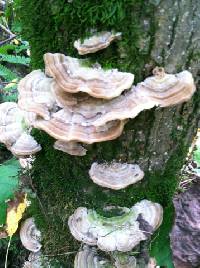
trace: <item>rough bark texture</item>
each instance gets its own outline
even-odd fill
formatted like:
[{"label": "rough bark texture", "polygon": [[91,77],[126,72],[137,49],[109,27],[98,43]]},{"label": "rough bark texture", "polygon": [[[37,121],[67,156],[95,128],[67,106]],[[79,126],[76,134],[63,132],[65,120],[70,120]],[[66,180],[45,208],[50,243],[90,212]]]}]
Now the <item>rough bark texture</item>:
[{"label": "rough bark texture", "polygon": [[170,235],[173,254],[173,259],[175,268],[194,267],[199,267],[200,261],[200,253],[199,249],[200,245],[200,229],[199,225],[200,217],[200,184],[196,183],[190,189],[183,193],[179,195],[173,200],[175,208],[176,213],[175,224],[172,230],[171,237]]},{"label": "rough bark texture", "polygon": [[[121,137],[114,141],[101,143],[88,146],[88,154],[84,157],[73,157],[52,149],[53,140],[41,132],[35,131],[35,136],[44,149],[38,154],[32,175],[35,188],[44,208],[45,218],[33,201],[31,213],[37,215],[38,224],[44,233],[44,250],[51,254],[61,253],[76,250],[78,245],[69,233],[67,222],[68,217],[79,205],[97,209],[100,213],[105,205],[131,206],[136,202],[146,198],[161,203],[166,211],[172,204],[172,197],[178,183],[178,175],[184,160],[189,145],[196,130],[200,108],[200,94],[198,89],[196,94],[190,102],[175,107],[162,109],[158,108],[141,113],[137,118],[129,121]],[[42,57],[45,52],[60,52],[73,56],[78,56],[72,44],[76,39],[86,37],[90,29],[105,30],[115,29],[122,32],[122,40],[112,44],[107,49],[90,56],[91,61],[98,61],[105,68],[115,67],[122,71],[129,71],[135,74],[137,83],[147,77],[156,65],[164,66],[169,73],[174,73],[186,69],[192,70],[198,86],[200,71],[199,67],[200,59],[200,31],[200,2],[195,0],[162,1],[156,0],[142,1],[130,0],[75,0],[71,1],[57,0],[16,0],[16,6],[21,18],[25,38],[30,42],[32,50],[32,65],[33,69],[43,67],[43,61]],[[107,190],[93,184],[88,175],[88,171],[93,161],[110,161],[114,159],[133,163],[138,162],[147,174],[143,182],[129,187],[124,190],[116,191]],[[171,219],[164,214],[164,221],[162,226],[168,226],[164,229],[169,231]],[[154,246],[158,246],[159,237],[154,242]],[[63,261],[69,263],[69,257],[64,257]],[[162,232],[163,239],[167,239],[167,234]]]}]

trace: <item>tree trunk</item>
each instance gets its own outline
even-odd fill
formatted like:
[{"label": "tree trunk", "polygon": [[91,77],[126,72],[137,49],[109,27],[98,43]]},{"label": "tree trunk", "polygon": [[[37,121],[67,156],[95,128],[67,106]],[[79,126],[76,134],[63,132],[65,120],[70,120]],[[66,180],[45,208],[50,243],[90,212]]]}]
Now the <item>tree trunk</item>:
[{"label": "tree trunk", "polygon": [[[49,254],[54,254],[77,250],[79,245],[70,234],[67,223],[67,219],[77,207],[84,206],[97,209],[101,213],[103,208],[107,205],[116,205],[130,207],[136,202],[145,198],[162,204],[164,208],[164,219],[161,230],[172,221],[172,215],[169,220],[167,212],[172,203],[172,198],[179,182],[178,174],[185,159],[188,147],[196,131],[199,118],[200,104],[200,94],[197,90],[192,100],[184,104],[169,108],[158,108],[146,111],[128,122],[121,137],[112,141],[89,145],[87,155],[83,157],[74,157],[53,149],[53,139],[41,131],[35,131],[35,137],[44,149],[37,155],[32,174],[33,185],[42,204],[43,210],[33,201],[31,213],[36,214],[38,224],[43,232],[44,251]],[[100,31],[113,29],[122,33],[122,40],[114,43],[100,52],[88,55],[93,61],[97,61],[104,67],[110,67],[117,68],[121,71],[128,71],[135,74],[135,82],[141,81],[150,74],[155,66],[164,66],[167,72],[174,73],[187,69],[193,73],[198,89],[200,71],[199,65],[200,61],[200,2],[196,0],[169,0],[165,1],[155,0],[83,0],[75,0],[71,1],[63,0],[17,0],[16,7],[20,16],[23,27],[24,36],[30,43],[31,47],[32,69],[43,68],[43,53],[48,52],[60,52],[72,56],[79,57],[72,43],[79,38],[84,38],[92,28]],[[119,191],[114,191],[99,187],[89,179],[88,170],[93,162],[111,161],[115,159],[130,163],[138,163],[145,172],[145,177],[142,182]],[[69,255],[61,258],[65,262],[69,263]]]}]

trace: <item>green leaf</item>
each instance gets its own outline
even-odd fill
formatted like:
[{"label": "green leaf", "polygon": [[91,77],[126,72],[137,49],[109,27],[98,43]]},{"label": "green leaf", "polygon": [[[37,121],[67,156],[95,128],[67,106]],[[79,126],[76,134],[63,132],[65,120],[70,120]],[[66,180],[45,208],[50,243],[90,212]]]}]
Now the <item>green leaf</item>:
[{"label": "green leaf", "polygon": [[7,200],[11,198],[13,198],[15,190],[16,192],[18,188],[18,172],[20,167],[19,162],[15,159],[14,158],[12,159],[7,161],[0,165],[0,224],[4,224],[6,219],[6,210],[7,206],[5,202]]},{"label": "green leaf", "polygon": [[200,148],[198,148],[198,149],[194,151],[193,156],[194,161],[196,162],[199,167],[200,165]]},{"label": "green leaf", "polygon": [[171,251],[170,244],[169,234],[171,230],[173,222],[174,213],[174,209],[171,204],[171,206],[165,209],[164,213],[163,222],[157,234],[153,240],[150,250],[150,252],[151,256],[156,258],[157,264],[157,265],[162,267],[163,268],[174,268]]}]

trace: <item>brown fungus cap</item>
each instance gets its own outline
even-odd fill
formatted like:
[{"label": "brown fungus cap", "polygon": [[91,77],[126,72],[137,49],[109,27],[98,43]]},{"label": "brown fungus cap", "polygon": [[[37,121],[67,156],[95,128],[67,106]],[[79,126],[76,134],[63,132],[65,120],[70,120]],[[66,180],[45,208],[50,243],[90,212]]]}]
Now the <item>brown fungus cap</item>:
[{"label": "brown fungus cap", "polygon": [[134,79],[134,75],[130,73],[119,72],[115,69],[104,71],[104,69],[84,67],[84,61],[57,53],[55,54],[47,53],[44,55],[45,67],[45,71],[48,76],[53,77],[58,85],[65,91],[71,93],[84,92],[96,98],[111,99],[120,95],[125,89],[129,89],[132,85]]},{"label": "brown fungus cap", "polygon": [[166,74],[163,67],[156,67],[153,71],[154,75],[146,79],[142,82],[138,84],[135,89],[137,95],[140,99],[140,96],[155,103],[155,106],[166,107],[175,105],[189,100],[192,96],[196,89],[193,78],[191,73],[187,71],[183,71],[177,74]]},{"label": "brown fungus cap", "polygon": [[14,144],[10,147],[10,152],[11,150],[12,154],[18,157],[24,157],[35,154],[36,153],[41,150],[41,147],[31,135],[27,133],[22,133],[21,135]]},{"label": "brown fungus cap", "polygon": [[[109,261],[101,256],[98,255],[97,250],[95,247],[90,247],[86,245],[84,245],[78,252],[75,257],[74,264],[74,268],[98,268],[109,267],[111,268],[110,263]],[[110,266],[107,266],[108,265]]]},{"label": "brown fungus cap", "polygon": [[56,101],[57,106],[63,108],[70,106],[73,106],[77,104],[82,101],[86,100],[89,98],[90,98],[88,94],[84,93],[81,92],[72,94],[65,91],[61,88],[59,86],[55,81],[52,85],[52,92]]},{"label": "brown fungus cap", "polygon": [[107,47],[108,47],[113,40],[116,40],[121,38],[121,33],[119,32],[115,33],[113,32],[109,32],[103,31],[105,32],[99,32],[88,38],[87,38],[82,42],[80,39],[74,42],[74,46],[78,51],[79,55],[83,55],[91,53],[94,53]]},{"label": "brown fungus cap", "polygon": [[41,148],[30,134],[28,134],[30,128],[30,124],[35,120],[35,116],[33,113],[20,110],[15,102],[6,102],[0,105],[0,142],[4,143],[7,147],[14,155],[18,157],[23,156],[27,156],[34,153],[38,152]]},{"label": "brown fungus cap", "polygon": [[87,144],[91,144],[96,142],[100,142],[108,140],[112,140],[120,136],[123,130],[126,120],[119,121],[119,120],[109,122],[101,127],[97,128],[91,125],[84,125],[84,118],[82,115],[76,114],[75,115],[69,111],[63,109],[52,114],[52,118],[48,121],[41,119],[37,119],[34,123],[34,127],[43,130],[56,139],[67,142],[75,141],[76,142],[82,142]]},{"label": "brown fungus cap", "polygon": [[34,218],[27,218],[23,223],[20,230],[20,238],[22,243],[24,247],[30,251],[35,252],[41,251],[40,250],[42,246],[40,243],[41,235],[40,231],[36,227]]},{"label": "brown fungus cap", "polygon": [[54,143],[54,149],[62,151],[67,153],[71,155],[82,156],[86,155],[87,150],[80,144],[77,142],[64,142],[59,140]]},{"label": "brown fungus cap", "polygon": [[141,180],[144,176],[144,172],[141,170],[139,166],[135,164],[131,164],[116,162],[109,163],[103,164],[99,164],[95,162],[92,165],[89,172],[90,177],[94,182],[95,183],[103,187],[110,188],[116,190],[122,189]]},{"label": "brown fungus cap", "polygon": [[83,115],[87,119],[84,124],[92,125],[97,127],[105,125],[108,122],[115,120],[124,120],[128,118],[135,118],[142,110],[149,109],[155,106],[155,103],[151,101],[152,100],[148,101],[143,98],[139,98],[133,88],[132,90],[112,100],[106,100],[90,98],[80,102],[78,104],[68,108],[74,113]]},{"label": "brown fungus cap", "polygon": [[19,112],[19,110],[16,103],[12,102],[7,102],[0,104],[0,142],[4,143],[8,148],[10,146],[19,138],[23,131],[23,128],[21,123],[23,119],[22,115]]},{"label": "brown fungus cap", "polygon": [[21,109],[31,112],[33,112],[47,120],[50,118],[49,110],[51,110],[55,104],[55,100],[53,95],[51,91],[52,83],[53,82],[51,78],[47,78],[44,73],[40,70],[37,70],[33,71],[22,79],[19,83],[18,87],[19,97],[18,104]]}]

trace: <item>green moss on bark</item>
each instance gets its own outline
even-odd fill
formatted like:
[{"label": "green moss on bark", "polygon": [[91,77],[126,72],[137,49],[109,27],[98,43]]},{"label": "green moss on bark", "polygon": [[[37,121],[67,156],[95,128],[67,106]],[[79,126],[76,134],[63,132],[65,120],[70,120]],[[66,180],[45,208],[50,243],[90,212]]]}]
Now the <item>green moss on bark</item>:
[{"label": "green moss on bark", "polygon": [[103,67],[116,68],[136,74],[136,79],[141,80],[141,70],[142,70],[150,51],[154,36],[154,20],[153,18],[154,6],[143,0],[104,0],[100,1],[96,0],[73,0],[71,4],[66,0],[53,0],[55,1],[45,0],[41,1],[35,0],[16,0],[16,9],[23,25],[23,33],[25,38],[30,41],[32,65],[34,69],[43,67],[43,54],[47,52],[60,52],[72,56],[79,56],[76,50],[73,46],[74,41],[79,38],[83,38],[89,35],[92,29],[97,31],[112,30],[122,32],[122,40],[112,43],[108,48],[89,56],[92,61],[98,61]]}]

